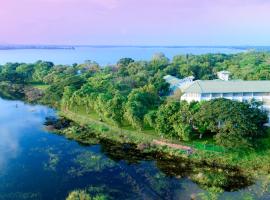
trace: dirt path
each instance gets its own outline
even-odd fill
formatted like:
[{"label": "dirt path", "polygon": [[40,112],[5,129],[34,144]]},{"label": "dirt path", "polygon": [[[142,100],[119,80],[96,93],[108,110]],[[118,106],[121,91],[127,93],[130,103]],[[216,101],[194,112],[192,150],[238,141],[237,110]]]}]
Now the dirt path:
[{"label": "dirt path", "polygon": [[192,153],[194,151],[192,147],[191,149],[191,147],[178,144],[169,143],[164,141],[157,140],[153,140],[153,144],[158,145],[171,147],[169,148],[172,148],[186,151],[190,153]]}]

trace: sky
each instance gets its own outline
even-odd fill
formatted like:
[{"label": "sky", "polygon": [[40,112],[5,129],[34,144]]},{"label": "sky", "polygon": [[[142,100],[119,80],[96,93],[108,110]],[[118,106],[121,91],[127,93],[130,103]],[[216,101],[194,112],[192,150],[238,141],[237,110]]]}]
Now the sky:
[{"label": "sky", "polygon": [[270,15],[270,0],[0,0],[0,44],[42,44],[83,45],[270,45],[270,27],[269,23]]}]

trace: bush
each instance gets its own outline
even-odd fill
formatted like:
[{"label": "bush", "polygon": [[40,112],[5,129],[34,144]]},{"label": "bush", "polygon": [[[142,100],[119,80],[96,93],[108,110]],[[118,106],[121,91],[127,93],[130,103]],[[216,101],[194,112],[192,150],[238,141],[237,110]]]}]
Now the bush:
[{"label": "bush", "polygon": [[205,130],[201,133],[214,133],[217,144],[228,147],[249,147],[253,146],[255,140],[264,134],[265,129],[263,125],[267,122],[267,115],[264,111],[260,109],[260,105],[253,102],[252,104],[235,101],[225,99],[217,99],[206,102],[203,102],[200,110],[196,113],[195,117],[196,121],[196,125],[199,130]]}]

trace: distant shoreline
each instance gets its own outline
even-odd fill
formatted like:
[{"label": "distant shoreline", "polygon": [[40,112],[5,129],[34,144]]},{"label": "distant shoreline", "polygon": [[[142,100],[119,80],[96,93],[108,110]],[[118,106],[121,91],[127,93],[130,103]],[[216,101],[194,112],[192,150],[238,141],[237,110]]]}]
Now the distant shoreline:
[{"label": "distant shoreline", "polygon": [[265,50],[269,51],[270,50],[270,46],[228,46],[222,45],[218,46],[201,45],[203,46],[197,45],[189,45],[191,46],[185,45],[182,46],[178,45],[69,45],[19,45],[1,45],[0,43],[0,50],[25,50],[29,49],[46,50],[74,50],[77,48],[84,48],[82,47],[89,48],[146,48],[144,49],[151,48],[169,48],[173,49],[173,48],[177,49],[186,48],[225,48],[243,50],[256,50],[260,51]]},{"label": "distant shoreline", "polygon": [[34,49],[43,50],[41,49],[48,50],[59,50],[57,49],[66,50],[74,50],[75,48],[76,47],[70,46],[53,46],[39,45],[41,46],[37,45],[36,46],[34,45],[28,45],[30,46],[26,45],[0,45],[0,50],[21,50]]}]

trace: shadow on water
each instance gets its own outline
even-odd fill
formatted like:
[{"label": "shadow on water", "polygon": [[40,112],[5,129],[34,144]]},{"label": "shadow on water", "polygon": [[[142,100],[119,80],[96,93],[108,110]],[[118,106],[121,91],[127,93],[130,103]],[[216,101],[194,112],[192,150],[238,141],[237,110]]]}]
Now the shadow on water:
[{"label": "shadow on water", "polygon": [[[124,143],[119,143],[106,139],[99,139],[93,136],[96,134],[91,133],[92,130],[82,127],[78,128],[78,125],[75,125],[70,121],[63,118],[58,119],[48,118],[44,125],[52,125],[58,129],[68,128],[70,126],[77,127],[78,135],[86,135],[87,140],[99,145],[102,153],[112,160],[116,162],[124,161],[129,164],[138,164],[144,161],[151,161],[155,162],[156,167],[168,177],[175,178],[187,178],[204,188],[218,187],[225,191],[236,191],[251,185],[253,184],[251,177],[244,175],[240,168],[215,164],[209,164],[203,161],[198,163],[192,162],[190,159],[171,156],[165,154],[158,151],[153,151],[147,152],[140,150],[136,144]],[[78,143],[83,146],[87,146],[87,144],[83,144],[77,140]],[[75,140],[78,138],[70,138]]]},{"label": "shadow on water", "polygon": [[[179,199],[179,196],[187,195],[185,199],[190,199],[190,194],[194,192],[199,192],[212,187],[217,187],[227,191],[236,191],[246,187],[252,184],[251,179],[243,174],[241,170],[236,168],[232,168],[227,166],[211,165],[203,162],[199,163],[195,163],[186,158],[173,157],[165,155],[160,152],[146,152],[141,150],[134,144],[127,144],[117,143],[109,140],[96,138],[86,130],[78,128],[83,131],[78,138],[84,140],[87,138],[88,145],[80,143],[70,142],[60,137],[52,137],[48,134],[43,135],[35,134],[35,136],[24,139],[31,148],[35,147],[32,152],[27,150],[27,156],[22,156],[20,160],[12,163],[16,170],[16,176],[12,174],[6,187],[2,186],[3,190],[3,195],[1,199],[17,199],[9,195],[14,195],[16,191],[21,191],[30,196],[28,199],[64,199],[67,195],[69,191],[79,188],[83,188],[93,195],[101,193],[107,194],[114,199]],[[45,125],[49,126],[57,124],[58,128],[62,129],[70,126],[70,122],[56,120],[52,118],[46,118]],[[29,175],[36,177],[39,184],[37,186],[35,181],[24,178]],[[18,109],[15,109],[13,116],[18,117]],[[37,117],[37,113],[31,112],[29,115]],[[25,180],[18,185],[16,180]],[[30,132],[36,132],[38,129],[30,129]],[[46,140],[39,140],[44,136]],[[17,185],[22,188],[13,188]],[[41,196],[37,198],[33,194]],[[20,193],[15,197],[22,196]]]},{"label": "shadow on water", "polygon": [[106,140],[101,140],[100,143],[102,152],[111,159],[117,162],[123,160],[130,164],[137,164],[143,161],[155,161],[157,168],[169,177],[188,178],[195,182],[203,187],[217,187],[221,188],[226,191],[236,191],[246,187],[252,185],[253,183],[250,177],[244,175],[240,169],[234,167],[230,167],[218,165],[210,165],[206,162],[196,163],[192,162],[188,159],[185,158],[173,157],[165,155],[159,152],[144,153],[137,149],[137,146],[133,144],[121,144]]},{"label": "shadow on water", "polygon": [[21,85],[16,85],[5,83],[0,83],[0,96],[2,99],[11,100],[23,100],[24,96],[25,96],[23,92],[23,86]]}]

